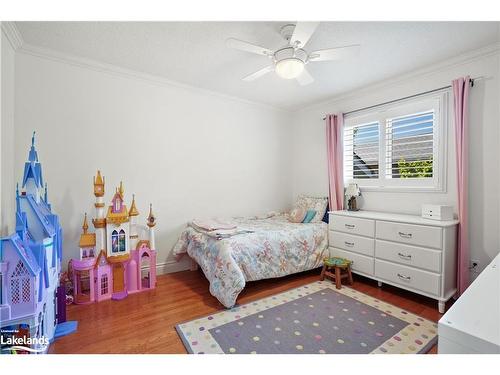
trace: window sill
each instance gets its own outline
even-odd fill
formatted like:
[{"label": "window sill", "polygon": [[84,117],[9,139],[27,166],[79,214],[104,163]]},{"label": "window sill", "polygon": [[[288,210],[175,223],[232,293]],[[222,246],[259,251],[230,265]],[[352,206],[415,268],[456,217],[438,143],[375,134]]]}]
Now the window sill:
[{"label": "window sill", "polygon": [[410,186],[412,187],[392,186],[363,186],[358,183],[359,188],[363,192],[377,192],[400,193],[445,193],[447,192],[446,188],[441,186],[437,187],[432,187],[430,186],[426,187]]}]

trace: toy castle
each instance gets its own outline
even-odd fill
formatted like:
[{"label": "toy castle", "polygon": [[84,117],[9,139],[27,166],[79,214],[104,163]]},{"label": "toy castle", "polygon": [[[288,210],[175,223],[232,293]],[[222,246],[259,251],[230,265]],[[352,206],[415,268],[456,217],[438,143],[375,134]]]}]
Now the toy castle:
[{"label": "toy castle", "polygon": [[47,193],[47,183],[44,187],[42,168],[35,146],[35,133],[33,133],[31,148],[24,169],[21,195],[17,186],[16,191],[16,224],[15,233],[0,240],[0,334],[2,343],[1,352],[6,353],[16,352],[14,345],[9,345],[13,338],[23,338],[24,345],[18,346],[18,352],[30,352],[41,353],[46,351],[49,343],[57,336],[55,327],[65,321],[65,293],[59,288],[62,256],[62,229],[57,215],[52,212]]},{"label": "toy castle", "polygon": [[[129,211],[124,203],[124,191],[122,182],[116,190],[109,206],[106,212],[103,198],[105,191],[105,181],[99,170],[94,178],[94,188],[96,216],[92,221],[95,228],[95,233],[88,233],[87,215],[85,214],[79,243],[80,251],[80,258],[71,260],[71,266],[73,273],[74,301],[78,304],[83,304],[110,299],[119,300],[125,298],[128,294],[153,289],[156,285],[156,258],[154,228],[156,224],[151,205],[146,227],[136,224],[136,218],[139,214],[136,205],[134,195]],[[144,235],[142,240],[139,235],[140,230]]]}]

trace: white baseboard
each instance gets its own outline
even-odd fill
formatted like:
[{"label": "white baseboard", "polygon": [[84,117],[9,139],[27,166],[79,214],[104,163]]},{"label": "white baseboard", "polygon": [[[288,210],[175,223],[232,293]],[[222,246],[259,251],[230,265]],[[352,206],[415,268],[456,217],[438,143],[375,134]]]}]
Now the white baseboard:
[{"label": "white baseboard", "polygon": [[157,275],[161,275],[171,273],[183,271],[188,270],[190,270],[190,262],[185,259],[184,259],[179,262],[172,260],[156,264],[156,271]]}]

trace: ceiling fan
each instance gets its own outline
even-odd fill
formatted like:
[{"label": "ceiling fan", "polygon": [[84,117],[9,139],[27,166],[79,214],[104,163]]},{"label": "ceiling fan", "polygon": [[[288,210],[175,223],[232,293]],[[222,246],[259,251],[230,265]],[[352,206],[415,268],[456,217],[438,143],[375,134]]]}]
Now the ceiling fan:
[{"label": "ceiling fan", "polygon": [[354,56],[359,53],[360,45],[351,45],[308,52],[304,48],[319,24],[319,22],[299,22],[296,24],[286,24],[281,28],[280,33],[287,43],[286,45],[274,51],[254,44],[233,38],[226,39],[226,43],[227,47],[261,55],[268,57],[273,63],[251,74],[244,77],[243,81],[253,81],[262,76],[270,72],[275,71],[278,76],[285,79],[297,79],[298,83],[302,85],[311,84],[314,80],[305,67],[308,63],[320,61],[329,61],[342,59]]}]

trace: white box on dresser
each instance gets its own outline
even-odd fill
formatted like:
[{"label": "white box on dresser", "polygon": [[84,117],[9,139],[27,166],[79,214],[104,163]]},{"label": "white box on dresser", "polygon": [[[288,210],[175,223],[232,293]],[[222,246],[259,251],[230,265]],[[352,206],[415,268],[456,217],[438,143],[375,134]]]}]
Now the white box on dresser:
[{"label": "white box on dresser", "polygon": [[329,239],[330,255],[343,257],[353,261],[352,270],[356,273],[377,280],[381,286],[383,282],[436,299],[440,312],[444,314],[445,304],[456,292],[456,232],[457,220],[440,221],[423,218],[419,216],[367,211],[331,211],[329,215]]},{"label": "white box on dresser", "polygon": [[439,205],[424,204],[422,207],[422,217],[425,218],[437,220],[453,220],[453,206]]}]

